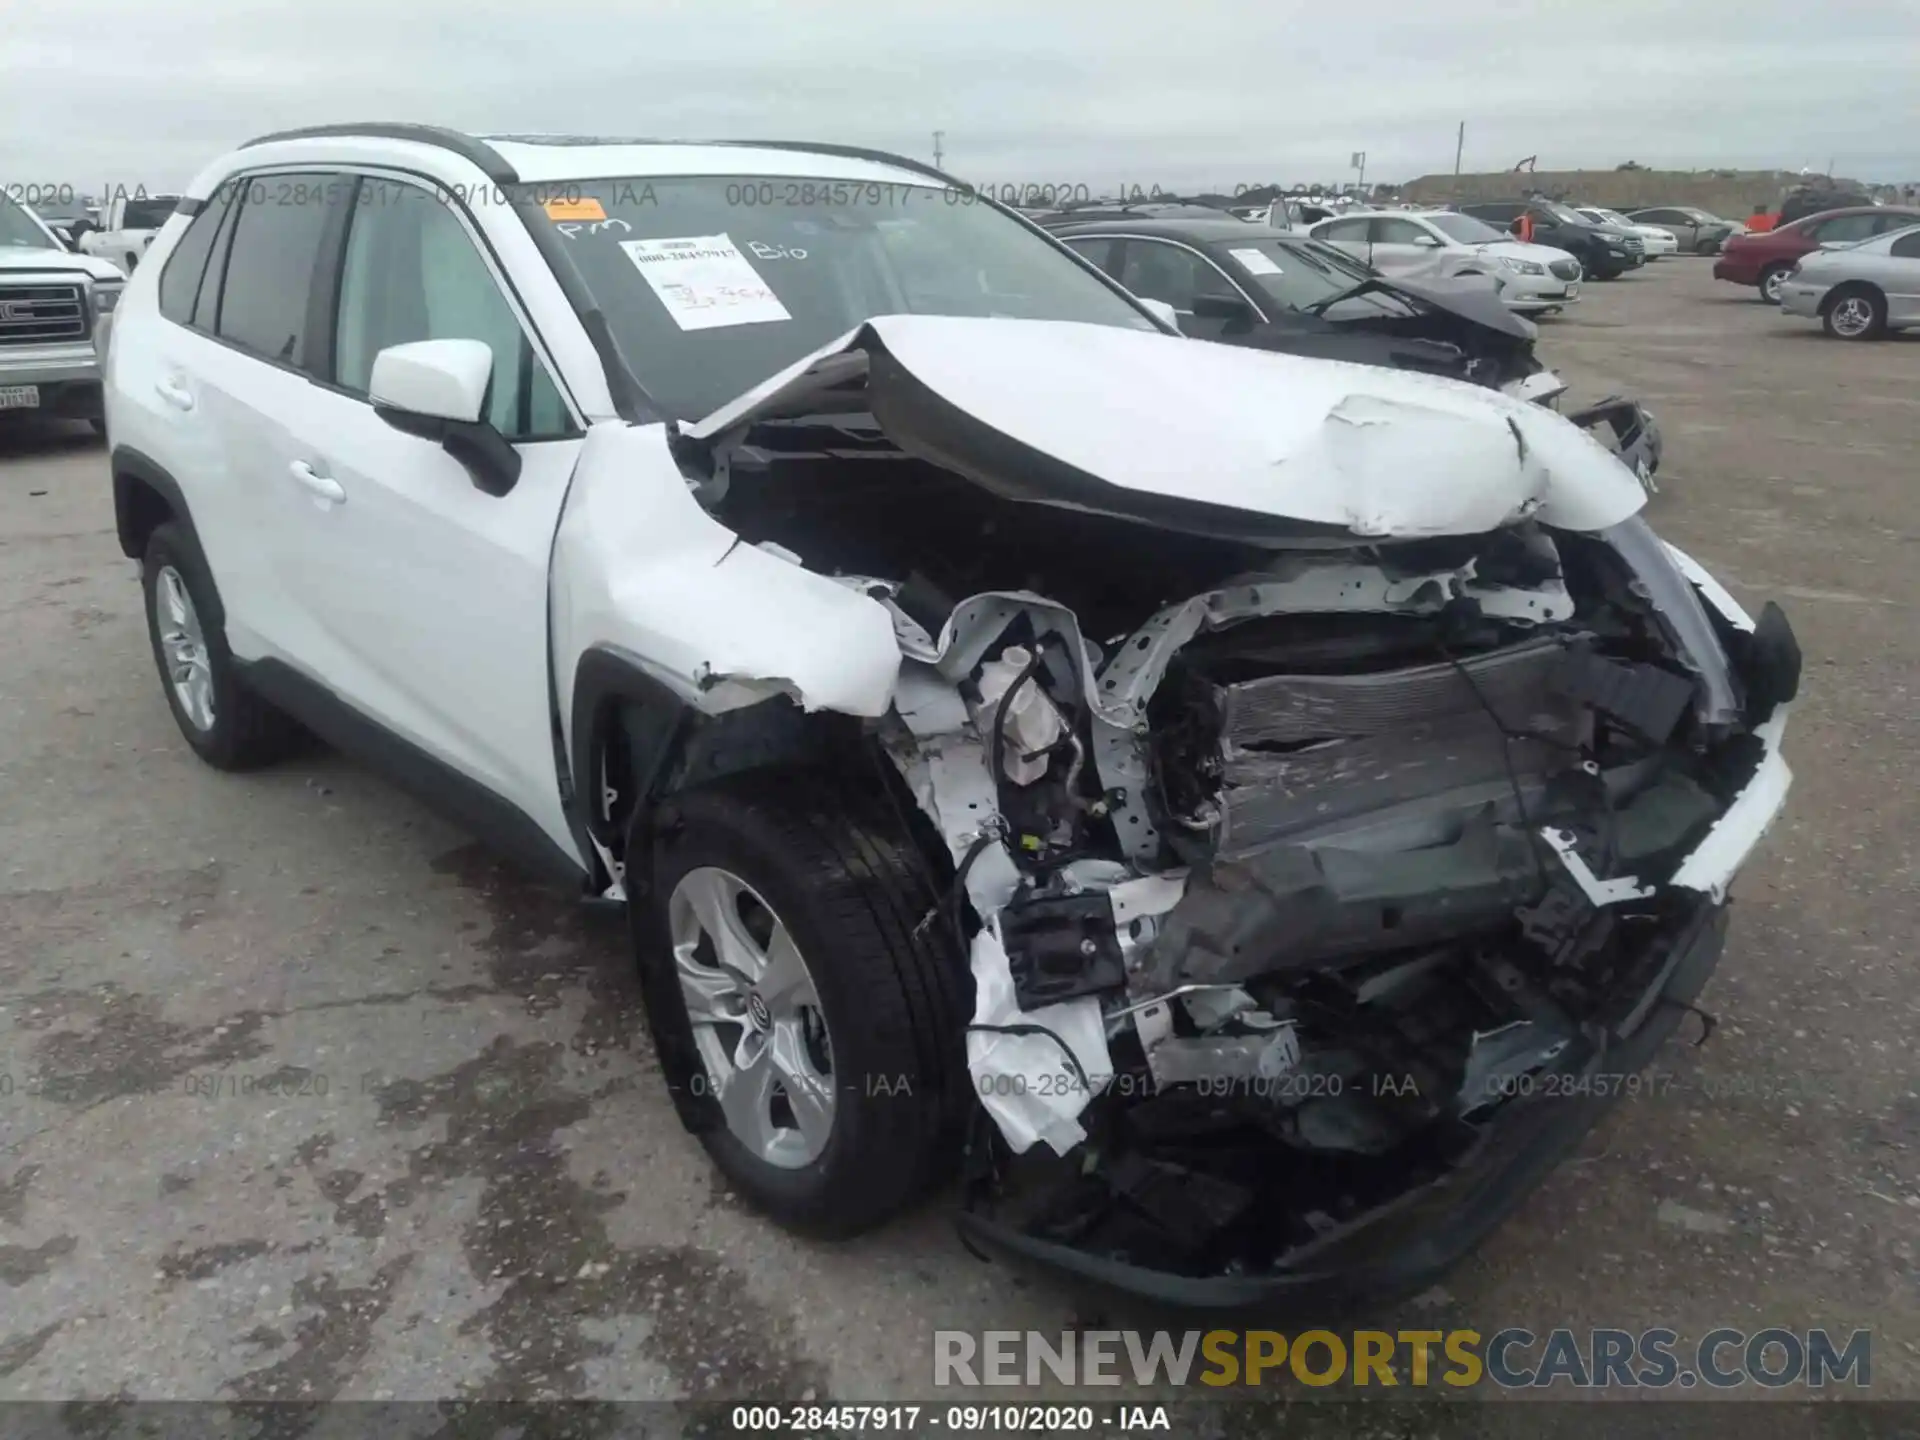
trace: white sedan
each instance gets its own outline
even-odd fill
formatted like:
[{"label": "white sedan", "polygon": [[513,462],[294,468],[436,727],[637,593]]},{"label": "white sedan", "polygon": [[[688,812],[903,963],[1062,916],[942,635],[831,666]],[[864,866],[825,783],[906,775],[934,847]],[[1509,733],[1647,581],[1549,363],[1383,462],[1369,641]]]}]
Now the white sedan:
[{"label": "white sedan", "polygon": [[1623,229],[1640,237],[1644,243],[1645,256],[1649,260],[1678,253],[1678,239],[1671,231],[1657,226],[1636,222],[1616,211],[1594,207],[1580,207],[1577,213],[1597,224]]},{"label": "white sedan", "polygon": [[1508,309],[1526,312],[1552,312],[1577,299],[1583,275],[1579,260],[1563,250],[1519,241],[1478,219],[1455,212],[1370,211],[1333,218],[1314,225],[1309,232],[1314,238],[1330,243],[1386,275],[1398,278],[1449,278],[1478,275],[1493,278]]}]

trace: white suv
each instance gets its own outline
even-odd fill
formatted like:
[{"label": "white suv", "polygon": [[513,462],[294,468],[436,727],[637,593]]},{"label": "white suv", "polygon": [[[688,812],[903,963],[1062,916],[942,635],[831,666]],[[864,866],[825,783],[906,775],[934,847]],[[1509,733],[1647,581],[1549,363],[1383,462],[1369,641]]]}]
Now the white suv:
[{"label": "white suv", "polygon": [[967,1226],[1002,1246],[1164,1297],[1212,1303],[1358,1276],[1417,1286],[1475,1242],[1594,1113],[1521,1097],[1645,1063],[1718,960],[1727,886],[1786,797],[1780,739],[1800,660],[1776,606],[1756,621],[1643,523],[1637,478],[1576,426],[1538,406],[1450,380],[1185,340],[1039,228],[914,161],[829,146],[498,138],[371,124],[267,136],[202,172],[128,284],[109,361],[108,400],[120,542],[143,566],[153,651],[181,733],[214,766],[258,766],[318,734],[384,765],[470,827],[590,894],[627,902],[655,1047],[677,1109],[738,1187],[786,1224],[841,1234],[875,1224],[966,1157]]}]

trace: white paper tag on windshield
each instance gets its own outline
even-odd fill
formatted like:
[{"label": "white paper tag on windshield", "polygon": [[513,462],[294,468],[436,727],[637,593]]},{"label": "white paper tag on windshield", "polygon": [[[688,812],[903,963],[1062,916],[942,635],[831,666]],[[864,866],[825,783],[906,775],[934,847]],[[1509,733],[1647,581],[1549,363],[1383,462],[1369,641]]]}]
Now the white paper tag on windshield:
[{"label": "white paper tag on windshield", "polygon": [[726,233],[717,235],[620,242],[622,247],[680,328],[691,330],[790,320],[790,314]]},{"label": "white paper tag on windshield", "polygon": [[1253,275],[1275,275],[1283,273],[1283,269],[1263,251],[1253,248],[1231,248],[1229,252]]}]

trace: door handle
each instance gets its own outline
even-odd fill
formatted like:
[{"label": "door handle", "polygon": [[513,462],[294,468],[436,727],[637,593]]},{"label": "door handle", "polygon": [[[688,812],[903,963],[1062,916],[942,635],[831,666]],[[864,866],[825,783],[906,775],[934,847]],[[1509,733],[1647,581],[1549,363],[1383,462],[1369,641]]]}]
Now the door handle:
[{"label": "door handle", "polygon": [[191,412],[194,408],[195,402],[192,393],[176,381],[169,379],[155,381],[155,391],[166,403],[183,412]]},{"label": "door handle", "polygon": [[295,461],[290,464],[289,471],[295,480],[316,496],[333,503],[342,503],[346,498],[346,492],[339,482],[330,477],[317,473],[307,462]]}]

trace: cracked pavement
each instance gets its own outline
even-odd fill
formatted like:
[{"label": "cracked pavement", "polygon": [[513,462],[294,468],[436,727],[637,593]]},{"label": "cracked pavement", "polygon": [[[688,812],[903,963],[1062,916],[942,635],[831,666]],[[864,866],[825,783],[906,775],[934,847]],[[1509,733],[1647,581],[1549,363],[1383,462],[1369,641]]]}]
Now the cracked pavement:
[{"label": "cracked pavement", "polygon": [[[933,1330],[1168,1322],[966,1254],[938,1196],[882,1233],[838,1246],[788,1237],[736,1203],[677,1122],[657,1079],[617,918],[520,879],[369,771],[327,752],[255,776],[224,776],[196,762],[176,733],[153,672],[134,567],[117,553],[102,446],[77,428],[0,427],[0,1397],[50,1399],[930,1398]],[[1920,443],[1920,338],[1845,346],[1768,310],[1685,258],[1589,291],[1574,314],[1543,324],[1543,354],[1589,399],[1612,389],[1645,397],[1667,431],[1667,471],[1650,516],[1751,603],[1774,595],[1789,609],[1810,663],[1788,746],[1799,780],[1788,815],[1740,884],[1729,954],[1704,999],[1723,1023],[1704,1049],[1669,1046],[1644,1093],[1625,1102],[1474,1259],[1404,1316],[1420,1326],[1670,1325],[1690,1336],[1719,1324],[1874,1326],[1877,1394],[1920,1391],[1914,1243],[1920,1232],[1920,1095],[1915,1077],[1916,785],[1920,500],[1910,487]]]}]

